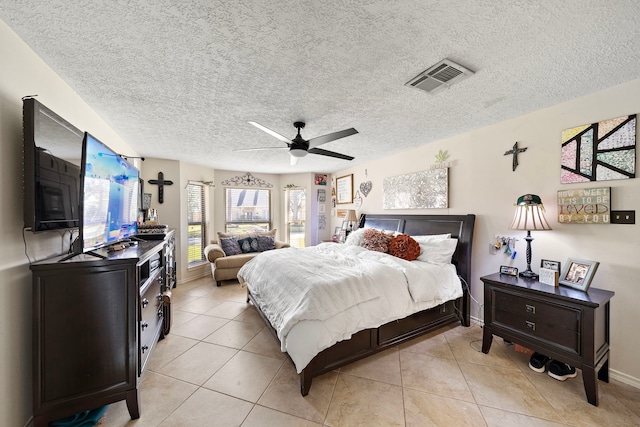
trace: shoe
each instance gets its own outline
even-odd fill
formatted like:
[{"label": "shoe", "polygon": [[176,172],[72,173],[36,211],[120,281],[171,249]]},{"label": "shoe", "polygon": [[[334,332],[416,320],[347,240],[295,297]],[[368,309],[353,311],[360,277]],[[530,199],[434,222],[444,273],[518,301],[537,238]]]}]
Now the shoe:
[{"label": "shoe", "polygon": [[573,378],[577,376],[577,373],[575,368],[565,363],[556,360],[552,360],[549,365],[548,375],[555,379],[560,381],[564,381],[569,378]]},{"label": "shoe", "polygon": [[545,372],[547,362],[552,359],[547,356],[540,353],[534,352],[530,358],[529,366],[532,370],[536,372],[541,373]]}]

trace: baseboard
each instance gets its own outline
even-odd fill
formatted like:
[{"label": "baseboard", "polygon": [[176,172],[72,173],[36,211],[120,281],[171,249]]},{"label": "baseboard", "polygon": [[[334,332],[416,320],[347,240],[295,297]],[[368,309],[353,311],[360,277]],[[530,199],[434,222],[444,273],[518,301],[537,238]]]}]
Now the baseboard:
[{"label": "baseboard", "polygon": [[640,379],[636,378],[624,373],[611,369],[610,368],[609,373],[610,378],[634,387],[640,389]]}]

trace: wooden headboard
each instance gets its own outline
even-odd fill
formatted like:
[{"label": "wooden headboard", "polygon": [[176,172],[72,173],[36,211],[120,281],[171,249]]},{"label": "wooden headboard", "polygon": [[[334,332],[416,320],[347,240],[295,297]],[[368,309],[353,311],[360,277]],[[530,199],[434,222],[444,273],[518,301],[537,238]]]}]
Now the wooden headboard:
[{"label": "wooden headboard", "polygon": [[365,228],[373,228],[398,232],[410,235],[427,235],[451,233],[452,238],[458,238],[458,244],[451,261],[457,266],[458,273],[469,285],[471,278],[471,252],[475,218],[475,214],[459,215],[404,215],[382,214],[365,214],[359,225]]}]

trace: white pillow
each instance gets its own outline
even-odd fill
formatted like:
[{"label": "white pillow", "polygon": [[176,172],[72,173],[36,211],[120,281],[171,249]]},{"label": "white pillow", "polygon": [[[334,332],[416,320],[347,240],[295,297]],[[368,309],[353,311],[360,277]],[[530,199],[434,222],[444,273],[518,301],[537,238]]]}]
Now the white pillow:
[{"label": "white pillow", "polygon": [[435,240],[442,240],[446,239],[451,238],[451,233],[448,233],[444,234],[428,235],[410,236],[420,244],[424,243],[425,244],[426,244]]},{"label": "white pillow", "polygon": [[365,229],[364,228],[360,228],[350,232],[345,241],[344,244],[348,245],[361,246],[363,242],[364,238],[364,233]]},{"label": "white pillow", "polygon": [[420,243],[421,251],[420,255],[418,258],[419,261],[423,261],[435,264],[450,264],[452,256],[457,246],[458,239],[454,238],[446,238],[442,239],[432,239],[432,241],[426,244]]}]

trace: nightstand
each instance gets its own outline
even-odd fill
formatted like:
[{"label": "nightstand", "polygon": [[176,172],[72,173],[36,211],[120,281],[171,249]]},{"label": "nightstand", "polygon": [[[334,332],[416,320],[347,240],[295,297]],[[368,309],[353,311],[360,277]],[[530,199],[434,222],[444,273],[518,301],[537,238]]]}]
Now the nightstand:
[{"label": "nightstand", "polygon": [[598,406],[598,379],[609,382],[609,336],[610,300],[615,292],[590,287],[587,292],[563,286],[555,287],[532,280],[497,273],[480,278],[484,284],[484,326],[482,352],[489,353],[493,335],[521,345],[582,370],[585,390],[588,402],[593,405]]}]

